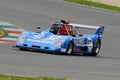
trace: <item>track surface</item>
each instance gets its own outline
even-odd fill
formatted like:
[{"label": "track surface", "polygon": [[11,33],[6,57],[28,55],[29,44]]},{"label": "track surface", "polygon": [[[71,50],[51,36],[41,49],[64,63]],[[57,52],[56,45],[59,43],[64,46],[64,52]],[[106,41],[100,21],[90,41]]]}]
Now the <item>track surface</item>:
[{"label": "track surface", "polygon": [[106,27],[104,34],[104,36],[102,42],[102,48],[99,55],[96,57],[81,56],[75,55],[68,56],[64,55],[57,55],[53,54],[36,52],[32,52],[20,51],[17,49],[10,47],[16,43],[1,43],[0,46],[0,73],[11,74],[34,76],[46,76],[61,77],[65,77],[70,79],[83,80],[119,80],[120,78],[120,51],[119,53],[120,47],[120,42],[119,44],[120,36],[120,14],[113,12],[100,9],[93,8],[70,3],[64,2],[60,0],[0,0],[0,19],[16,25],[20,26],[25,29],[34,31],[36,30],[36,26],[41,26],[42,29],[45,29],[49,27],[49,25],[57,19],[67,19],[71,20],[71,22],[94,25],[105,25]]}]

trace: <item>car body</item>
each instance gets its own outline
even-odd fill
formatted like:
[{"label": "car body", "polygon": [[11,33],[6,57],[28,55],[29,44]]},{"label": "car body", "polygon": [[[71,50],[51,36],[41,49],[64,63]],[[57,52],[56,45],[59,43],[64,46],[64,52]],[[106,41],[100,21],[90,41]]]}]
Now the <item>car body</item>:
[{"label": "car body", "polygon": [[[22,32],[18,39],[16,43],[16,47],[17,47],[21,50],[28,50],[30,49],[42,51],[47,51],[59,53],[74,54],[82,54],[96,56],[99,52],[100,51],[102,35],[104,30],[104,26],[99,26],[101,27],[96,26],[92,26],[88,25],[78,24],[70,23],[65,20],[58,20],[60,21],[55,21],[57,22],[53,24],[50,29],[47,29],[42,31],[34,32],[30,31],[26,31]],[[95,33],[89,33],[83,34],[79,33],[82,28],[84,29],[91,30],[95,30]],[[64,25],[64,29],[60,27]],[[54,31],[55,29],[57,30],[56,32]],[[57,23],[57,27],[56,29],[56,25]],[[59,23],[59,27],[58,25]],[[58,31],[59,29],[59,33]],[[65,34],[62,34],[63,33]]]}]

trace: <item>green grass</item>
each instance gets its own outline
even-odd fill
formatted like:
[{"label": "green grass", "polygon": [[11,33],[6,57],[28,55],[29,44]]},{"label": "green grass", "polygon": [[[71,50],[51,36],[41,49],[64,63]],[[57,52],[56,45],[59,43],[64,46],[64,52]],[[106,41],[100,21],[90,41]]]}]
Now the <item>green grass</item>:
[{"label": "green grass", "polygon": [[89,0],[63,0],[65,1],[77,3],[84,5],[92,6],[95,7],[102,8],[114,11],[120,12],[120,7],[115,6],[102,3],[98,2],[94,2]]},{"label": "green grass", "polygon": [[63,78],[56,78],[44,77],[28,77],[18,76],[6,75],[0,75],[0,80],[66,80]]}]

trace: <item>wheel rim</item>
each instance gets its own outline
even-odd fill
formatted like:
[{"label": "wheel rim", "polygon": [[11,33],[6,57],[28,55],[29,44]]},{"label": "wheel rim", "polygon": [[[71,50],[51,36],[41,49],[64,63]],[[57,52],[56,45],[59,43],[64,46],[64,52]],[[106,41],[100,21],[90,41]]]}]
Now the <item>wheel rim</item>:
[{"label": "wheel rim", "polygon": [[100,49],[100,47],[99,43],[96,44],[96,48],[95,52],[98,53]]},{"label": "wheel rim", "polygon": [[72,43],[69,43],[67,54],[71,54],[72,50]]},{"label": "wheel rim", "polygon": [[73,49],[69,49],[68,52],[68,54],[71,54],[72,50]]}]

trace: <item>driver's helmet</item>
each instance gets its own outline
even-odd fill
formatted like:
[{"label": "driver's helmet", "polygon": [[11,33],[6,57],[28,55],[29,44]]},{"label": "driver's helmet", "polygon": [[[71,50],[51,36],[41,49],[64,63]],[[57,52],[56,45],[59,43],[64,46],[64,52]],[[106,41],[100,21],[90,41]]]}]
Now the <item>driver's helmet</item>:
[{"label": "driver's helmet", "polygon": [[60,20],[56,20],[55,23],[52,24],[50,31],[55,34],[57,34],[57,33],[61,26],[61,21]]}]

